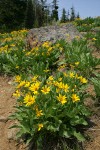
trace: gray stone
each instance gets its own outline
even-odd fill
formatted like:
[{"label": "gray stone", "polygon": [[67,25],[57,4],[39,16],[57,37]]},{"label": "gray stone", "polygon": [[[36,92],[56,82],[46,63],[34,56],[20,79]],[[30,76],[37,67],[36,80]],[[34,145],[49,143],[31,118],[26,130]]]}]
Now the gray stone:
[{"label": "gray stone", "polygon": [[100,27],[95,27],[90,30],[97,33],[98,32],[100,32]]},{"label": "gray stone", "polygon": [[66,34],[69,34],[70,38],[70,40],[72,40],[76,37],[74,36],[78,36],[82,37],[82,36],[76,28],[72,23],[68,23],[68,24],[61,25],[45,26],[47,27],[36,28],[29,30],[26,41],[27,41],[27,45],[31,48],[36,47],[34,46],[40,45],[44,42],[46,41],[50,41],[50,42],[54,43],[58,40],[65,39],[67,38]]}]

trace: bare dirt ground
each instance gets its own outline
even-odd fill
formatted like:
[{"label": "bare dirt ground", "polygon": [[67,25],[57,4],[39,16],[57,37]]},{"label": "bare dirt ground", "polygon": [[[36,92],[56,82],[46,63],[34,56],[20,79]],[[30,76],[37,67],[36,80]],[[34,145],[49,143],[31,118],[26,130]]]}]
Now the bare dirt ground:
[{"label": "bare dirt ground", "polygon": [[1,76],[0,77],[0,150],[24,150],[24,149],[23,145],[19,145],[17,141],[16,143],[16,129],[9,129],[14,123],[14,121],[10,120],[8,120],[9,115],[11,115],[14,111],[14,106],[16,105],[16,101],[13,97],[12,95],[14,91],[14,86],[12,84],[12,78]]}]

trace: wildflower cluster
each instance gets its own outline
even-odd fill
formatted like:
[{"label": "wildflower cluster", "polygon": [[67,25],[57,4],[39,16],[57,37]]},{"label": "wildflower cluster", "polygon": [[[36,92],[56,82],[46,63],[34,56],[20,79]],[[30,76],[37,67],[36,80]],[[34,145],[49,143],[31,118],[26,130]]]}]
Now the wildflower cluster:
[{"label": "wildflower cluster", "polygon": [[[87,124],[83,117],[82,116],[83,112],[84,114],[86,113],[82,111],[85,109],[83,105],[83,92],[81,89],[85,88],[85,84],[88,82],[84,77],[80,76],[75,72],[69,72],[71,71],[67,72],[58,72],[56,76],[51,75],[45,79],[43,79],[43,77],[36,75],[25,80],[20,76],[16,76],[15,80],[16,84],[17,84],[15,93],[13,95],[17,97],[19,105],[19,110],[15,113],[21,115],[20,113],[24,113],[27,123],[31,122],[32,126],[27,125],[28,129],[29,132],[30,130],[30,136],[34,136],[36,133],[45,131],[54,132],[60,133],[59,137],[60,136],[64,137],[63,133],[65,132],[65,128],[62,127],[65,126],[66,128],[66,133],[68,128],[69,131],[69,127],[66,126],[71,126],[70,130],[72,130],[68,133],[68,137],[69,136],[73,135],[72,129],[76,130],[75,125],[80,123],[86,125]],[[25,127],[26,122],[25,120],[20,124]],[[78,119],[77,123],[74,120],[76,116],[79,116]],[[25,134],[28,134],[27,130],[26,130]],[[58,131],[62,130],[62,134]],[[27,112],[29,112],[29,114],[27,117]],[[72,119],[73,124],[72,126],[71,121]],[[84,121],[80,122],[80,119]],[[34,131],[32,128],[33,125]],[[21,111],[20,109],[21,106]],[[67,125],[66,123],[67,120]]]}]

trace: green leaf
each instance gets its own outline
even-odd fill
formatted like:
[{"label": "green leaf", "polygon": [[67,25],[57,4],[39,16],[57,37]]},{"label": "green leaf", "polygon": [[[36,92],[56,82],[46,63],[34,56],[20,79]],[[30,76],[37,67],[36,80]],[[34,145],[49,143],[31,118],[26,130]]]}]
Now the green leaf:
[{"label": "green leaf", "polygon": [[49,130],[53,132],[59,131],[59,127],[55,127],[52,125],[48,125],[47,130]]},{"label": "green leaf", "polygon": [[59,66],[65,64],[66,64],[66,60],[64,59],[58,62],[58,64]]},{"label": "green leaf", "polygon": [[76,124],[88,125],[88,124],[85,120],[85,119],[79,116],[75,116],[75,117],[71,119],[70,123],[72,124],[70,125],[78,125]]},{"label": "green leaf", "polygon": [[83,135],[79,132],[77,133],[74,129],[73,134],[78,140],[82,142],[86,140],[85,139]]},{"label": "green leaf", "polygon": [[70,136],[70,132],[66,131],[63,131],[62,136],[63,134],[63,137],[69,138]]},{"label": "green leaf", "polygon": [[17,139],[21,137],[23,134],[20,130],[18,133],[17,131],[16,137]]}]

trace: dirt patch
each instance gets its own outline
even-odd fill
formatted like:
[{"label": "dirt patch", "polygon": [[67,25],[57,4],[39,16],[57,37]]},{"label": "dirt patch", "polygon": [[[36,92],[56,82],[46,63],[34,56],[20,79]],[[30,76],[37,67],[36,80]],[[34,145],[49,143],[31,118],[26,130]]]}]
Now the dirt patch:
[{"label": "dirt patch", "polygon": [[12,78],[0,76],[0,150],[24,150],[24,148],[22,144],[18,144],[18,142],[16,140],[16,129],[9,129],[14,123],[14,121],[8,120],[9,115],[11,115],[14,111],[14,106],[16,105],[16,101],[12,95],[15,90],[13,85],[12,84],[12,80],[13,80]]},{"label": "dirt patch", "polygon": [[88,140],[85,141],[83,145],[84,149],[85,150],[95,150],[93,149],[97,150],[100,150],[100,109],[98,109],[96,108],[90,119],[90,120],[93,124],[93,127],[91,127],[86,131],[86,135],[88,135]]}]

